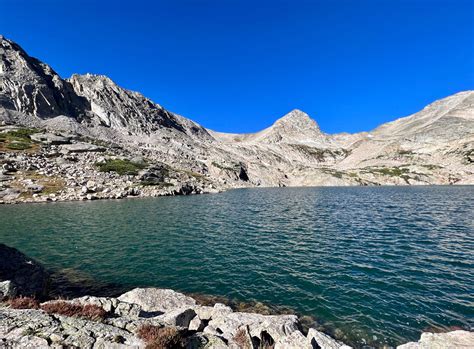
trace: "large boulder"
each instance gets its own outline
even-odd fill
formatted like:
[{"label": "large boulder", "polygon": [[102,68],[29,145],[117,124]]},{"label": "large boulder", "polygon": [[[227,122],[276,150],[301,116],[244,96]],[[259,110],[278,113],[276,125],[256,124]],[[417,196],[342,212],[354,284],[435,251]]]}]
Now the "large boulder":
[{"label": "large boulder", "polygon": [[474,332],[470,331],[459,330],[446,333],[422,333],[420,340],[417,342],[411,342],[398,346],[397,349],[463,349],[474,348]]},{"label": "large boulder", "polygon": [[50,133],[36,133],[29,136],[32,140],[46,144],[54,145],[69,144],[71,141],[71,137],[58,135]]},{"label": "large boulder", "polygon": [[14,285],[10,285],[16,289],[16,295],[20,296],[30,296],[40,298],[45,298],[48,294],[50,282],[50,276],[46,269],[37,262],[22,253],[14,248],[9,247],[4,244],[0,244],[0,281],[10,281]]},{"label": "large boulder", "polygon": [[185,308],[192,308],[196,305],[196,301],[194,299],[183,294],[170,289],[148,288],[137,288],[125,293],[118,297],[119,300],[125,302],[139,305],[143,311],[156,314],[153,315],[160,315],[167,312]]},{"label": "large boulder", "polygon": [[344,344],[340,342],[321,332],[320,332],[313,328],[308,329],[307,339],[314,348],[329,349],[351,349],[351,347]]},{"label": "large boulder", "polygon": [[7,348],[126,348],[144,348],[144,343],[133,334],[126,330],[104,323],[73,317],[46,314],[44,311],[31,309],[21,310],[6,308],[0,308],[0,348]]},{"label": "large boulder", "polygon": [[247,326],[250,335],[255,342],[261,343],[265,342],[272,344],[280,341],[287,336],[291,335],[295,331],[299,331],[299,324],[297,316],[293,315],[264,315],[249,313],[234,312],[232,313],[225,313],[217,314],[209,321],[208,326],[204,329],[204,333],[219,335],[228,340],[231,340],[242,326]]}]

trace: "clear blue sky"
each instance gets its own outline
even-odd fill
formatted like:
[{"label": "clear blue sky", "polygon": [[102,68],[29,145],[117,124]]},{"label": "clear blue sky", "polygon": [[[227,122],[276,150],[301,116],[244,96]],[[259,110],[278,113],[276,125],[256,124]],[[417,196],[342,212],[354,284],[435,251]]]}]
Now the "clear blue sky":
[{"label": "clear blue sky", "polygon": [[17,42],[32,55],[48,63],[63,77],[88,72],[107,75],[121,86],[138,91],[172,111],[190,118],[212,129],[231,132],[253,132],[268,126],[291,109],[298,108],[307,112],[329,133],[369,130],[382,123],[417,111],[430,102],[460,91],[474,88],[474,0],[390,0],[300,1],[192,0],[144,1],[0,0],[0,33]]}]

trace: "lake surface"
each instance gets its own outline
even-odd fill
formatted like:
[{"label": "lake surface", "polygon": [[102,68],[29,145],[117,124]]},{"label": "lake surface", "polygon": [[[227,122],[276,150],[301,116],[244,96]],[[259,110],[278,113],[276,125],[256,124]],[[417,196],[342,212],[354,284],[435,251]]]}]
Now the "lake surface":
[{"label": "lake surface", "polygon": [[293,308],[303,314],[313,315],[329,328],[345,334],[353,344],[360,346],[365,342],[377,345],[385,343],[393,345],[418,338],[423,328],[459,326],[470,329],[474,326],[474,187],[354,187],[350,188],[297,188],[236,190],[214,195],[141,199],[0,206],[0,241],[17,248],[51,268],[72,268],[104,281],[118,283],[127,287],[144,286],[167,287],[182,291],[219,295],[242,300],[255,300]]}]

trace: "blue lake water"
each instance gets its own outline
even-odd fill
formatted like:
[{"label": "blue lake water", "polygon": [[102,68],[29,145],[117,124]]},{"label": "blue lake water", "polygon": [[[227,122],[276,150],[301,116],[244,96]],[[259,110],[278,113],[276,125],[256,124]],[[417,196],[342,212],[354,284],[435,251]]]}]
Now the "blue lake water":
[{"label": "blue lake water", "polygon": [[474,187],[383,187],[244,189],[213,195],[105,201],[0,206],[0,241],[17,248],[51,268],[71,268],[88,274],[99,280],[121,284],[127,287],[152,286],[172,288],[180,291],[218,295],[240,300],[253,300],[290,307],[301,313],[314,316],[328,328],[344,334],[354,344],[361,346],[365,343],[394,345],[418,338],[424,328],[458,326],[470,329],[474,326]]}]

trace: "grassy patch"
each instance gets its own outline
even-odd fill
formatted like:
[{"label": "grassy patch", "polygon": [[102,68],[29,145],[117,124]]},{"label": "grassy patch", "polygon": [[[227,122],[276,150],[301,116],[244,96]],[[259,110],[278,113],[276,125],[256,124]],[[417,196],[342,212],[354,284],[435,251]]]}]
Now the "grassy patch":
[{"label": "grassy patch", "polygon": [[0,151],[15,151],[32,150],[36,150],[38,147],[30,138],[31,135],[38,132],[39,130],[31,128],[22,128],[10,131],[2,133],[0,133]]},{"label": "grassy patch", "polygon": [[12,186],[22,191],[21,197],[28,198],[32,198],[33,192],[26,190],[25,184],[21,180],[27,179],[31,179],[35,184],[43,186],[43,189],[40,194],[45,195],[56,194],[63,190],[66,186],[65,181],[61,178],[53,176],[49,177],[38,173],[34,171],[25,171],[27,172],[20,173],[17,179],[12,182]]},{"label": "grassy patch", "polygon": [[133,163],[129,160],[125,159],[124,160],[120,159],[109,159],[102,163],[97,163],[96,165],[101,172],[115,172],[121,175],[134,175],[138,174],[138,171],[145,168],[147,165]]},{"label": "grassy patch", "polygon": [[19,297],[8,300],[8,304],[9,306],[14,309],[37,309],[39,308],[39,304],[38,300],[35,299],[30,297]]},{"label": "grassy patch", "polygon": [[10,142],[5,145],[6,148],[12,150],[22,150],[31,149],[32,147],[32,143],[30,142],[18,142],[14,141],[16,142]]},{"label": "grassy patch", "polygon": [[409,173],[410,172],[408,168],[400,167],[385,167],[381,168],[371,168],[364,170],[367,172],[377,173],[386,176],[396,177],[400,177]]},{"label": "grassy patch", "polygon": [[290,144],[290,146],[299,151],[309,156],[316,158],[320,162],[324,162],[327,157],[331,157],[335,159],[338,158],[344,158],[348,156],[350,152],[344,149],[329,149],[312,147],[305,144]]}]

